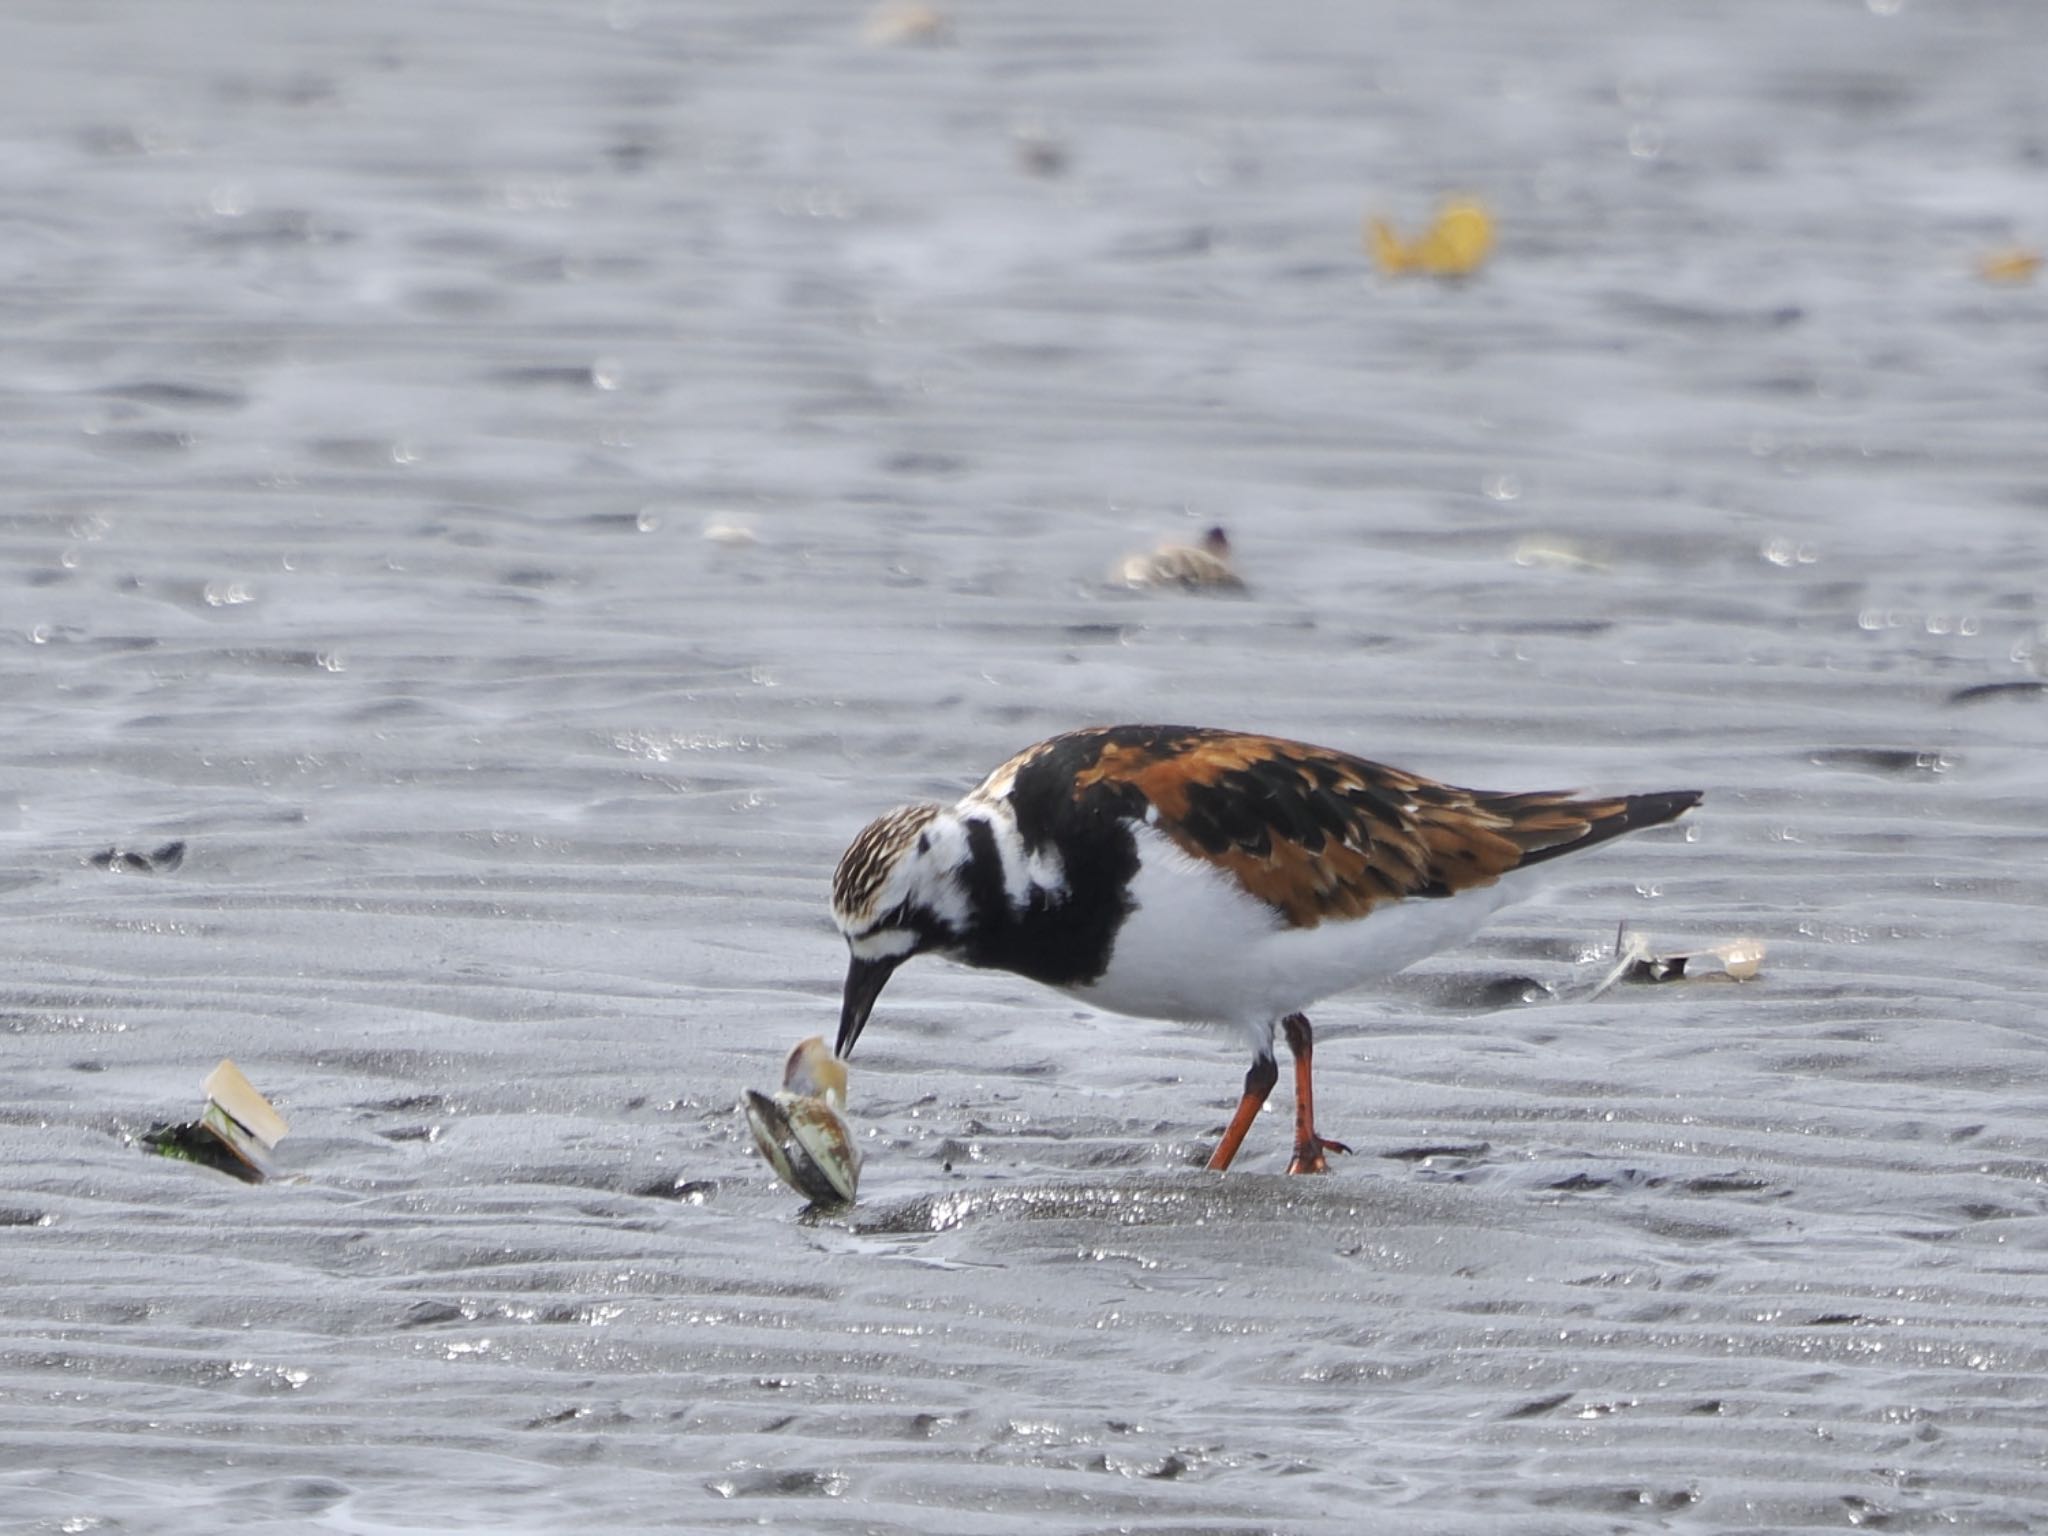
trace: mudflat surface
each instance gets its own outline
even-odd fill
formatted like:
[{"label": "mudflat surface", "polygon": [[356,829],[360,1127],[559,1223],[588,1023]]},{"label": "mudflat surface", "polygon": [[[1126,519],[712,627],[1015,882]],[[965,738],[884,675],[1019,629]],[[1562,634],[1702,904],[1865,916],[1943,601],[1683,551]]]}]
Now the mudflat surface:
[{"label": "mudflat surface", "polygon": [[[840,5],[39,3],[13,7],[0,113],[0,393],[0,925],[0,1529],[44,1532],[729,1530],[1079,1532],[2032,1531],[2048,1520],[2048,822],[2042,786],[2048,316],[2041,287],[1982,281],[1983,252],[2045,237],[2038,7],[1745,0],[1691,7],[963,5],[937,47],[874,42]],[[1145,718],[1271,729],[1486,787],[1706,788],[1697,816],[1573,862],[1548,903],[1507,912],[1475,943],[1318,1013],[1321,1119],[1359,1150],[1324,1180],[1285,1179],[1284,1093],[1227,1179],[1198,1170],[1246,1065],[1220,1034],[1097,1016],[1015,979],[922,962],[896,978],[862,1043],[851,1086],[869,1165],[852,1213],[807,1219],[750,1150],[732,1104],[835,1016],[842,952],[824,911],[830,865],[857,827],[892,803],[958,793],[1017,746],[1072,724]],[[226,1054],[291,1118],[281,1181],[257,1188],[140,1154],[138,1132],[197,1111],[199,1081]],[[1360,250],[1366,211],[1416,228],[1448,191],[1486,199],[1501,246],[1469,282],[1382,279]],[[1593,991],[1622,920],[1668,947],[1762,939],[1758,980]],[[1113,587],[1121,554],[1226,525],[1250,588],[1237,598]]]}]

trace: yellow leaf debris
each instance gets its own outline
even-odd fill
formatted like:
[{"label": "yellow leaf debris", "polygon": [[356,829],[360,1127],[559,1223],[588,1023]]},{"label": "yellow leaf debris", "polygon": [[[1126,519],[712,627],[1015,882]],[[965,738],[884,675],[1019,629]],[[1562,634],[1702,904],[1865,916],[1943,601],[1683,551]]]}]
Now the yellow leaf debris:
[{"label": "yellow leaf debris", "polygon": [[1431,226],[1414,240],[1405,242],[1389,221],[1375,214],[1366,220],[1365,246],[1380,270],[1389,276],[1414,272],[1437,277],[1463,277],[1474,273],[1488,258],[1495,241],[1494,220],[1483,204],[1471,197],[1455,197],[1445,201]]},{"label": "yellow leaf debris", "polygon": [[1979,258],[1978,273],[1987,282],[2017,284],[2031,281],[2043,263],[2043,255],[2037,248],[2015,245],[1988,250]]}]

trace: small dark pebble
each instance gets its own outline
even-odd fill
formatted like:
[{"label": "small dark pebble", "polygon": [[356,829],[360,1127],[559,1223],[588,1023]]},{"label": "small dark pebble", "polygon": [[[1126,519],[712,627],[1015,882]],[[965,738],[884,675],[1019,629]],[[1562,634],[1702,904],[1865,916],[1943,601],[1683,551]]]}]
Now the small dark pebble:
[{"label": "small dark pebble", "polygon": [[1816,765],[1877,773],[1910,775],[1941,773],[1955,766],[1955,759],[1938,750],[1855,748],[1825,748],[1809,751],[1807,758]]},{"label": "small dark pebble", "polygon": [[356,1107],[361,1110],[400,1113],[415,1113],[445,1109],[447,1101],[443,1095],[431,1093],[420,1093],[400,1096],[382,1100],[367,1102]]},{"label": "small dark pebble", "polygon": [[1731,1174],[1720,1176],[1704,1176],[1686,1181],[1681,1187],[1685,1192],[1699,1195],[1744,1194],[1760,1193],[1769,1189],[1769,1181],[1753,1176]]},{"label": "small dark pebble", "polygon": [[1502,1418],[1509,1421],[1533,1418],[1547,1414],[1569,1401],[1575,1394],[1568,1390],[1528,1401],[1508,1411]]},{"label": "small dark pebble", "polygon": [[1483,1156],[1491,1151],[1490,1142],[1456,1144],[1432,1144],[1389,1150],[1380,1154],[1384,1159],[1411,1162],[1418,1162],[1441,1158],[1471,1159]]},{"label": "small dark pebble", "polygon": [[2017,1218],[2023,1213],[2012,1207],[1990,1202],[1967,1202],[1961,1208],[1962,1214],[1972,1220],[1984,1221],[1993,1220],[2007,1220]]},{"label": "small dark pebble", "polygon": [[1552,1190],[1563,1192],[1582,1192],[1603,1189],[1659,1189],[1669,1182],[1668,1178],[1633,1168],[1622,1168],[1609,1175],[1597,1175],[1581,1172],[1544,1186]]},{"label": "small dark pebble", "polygon": [[1563,1192],[1582,1192],[1606,1188],[1611,1180],[1596,1177],[1582,1172],[1572,1175],[1565,1179],[1554,1182],[1547,1186],[1551,1190]]},{"label": "small dark pebble", "polygon": [[552,388],[566,388],[578,390],[599,388],[599,372],[588,363],[532,365],[498,369],[488,376],[496,382],[517,386]]},{"label": "small dark pebble", "polygon": [[97,868],[138,873],[156,873],[173,871],[183,863],[187,844],[182,840],[173,840],[148,853],[141,853],[112,846],[89,855],[87,862]]},{"label": "small dark pebble", "polygon": [[1029,174],[1048,178],[1062,175],[1069,169],[1070,159],[1066,146],[1056,141],[1034,137],[1019,140],[1017,147],[1017,157],[1019,168]]},{"label": "small dark pebble", "polygon": [[1952,704],[1972,703],[2007,696],[2036,696],[2048,692],[2048,682],[2034,681],[2009,681],[1971,686],[1954,691],[1949,695],[1948,702]]},{"label": "small dark pebble", "polygon": [[577,1407],[569,1407],[550,1414],[545,1414],[528,1420],[524,1427],[529,1430],[540,1429],[573,1422],[584,1416],[584,1410]]},{"label": "small dark pebble", "polygon": [[454,1303],[435,1300],[423,1300],[409,1307],[400,1317],[397,1325],[401,1328],[412,1328],[433,1326],[466,1320],[464,1311]]}]

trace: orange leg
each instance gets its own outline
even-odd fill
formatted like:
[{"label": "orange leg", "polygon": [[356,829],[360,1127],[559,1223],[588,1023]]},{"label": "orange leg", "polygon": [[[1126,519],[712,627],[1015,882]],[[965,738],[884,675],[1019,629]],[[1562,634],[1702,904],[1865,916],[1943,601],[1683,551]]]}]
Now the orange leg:
[{"label": "orange leg", "polygon": [[1293,1157],[1287,1171],[1291,1174],[1328,1172],[1325,1152],[1349,1153],[1351,1149],[1343,1143],[1321,1137],[1314,1128],[1312,1069],[1313,1041],[1310,1021],[1299,1012],[1285,1018],[1281,1024],[1295,1064],[1295,1144]]},{"label": "orange leg", "polygon": [[1243,1096],[1225,1132],[1206,1165],[1210,1171],[1223,1171],[1230,1165],[1251,1125],[1275,1086],[1278,1076],[1277,1064],[1271,1055],[1256,1056],[1246,1075]]}]

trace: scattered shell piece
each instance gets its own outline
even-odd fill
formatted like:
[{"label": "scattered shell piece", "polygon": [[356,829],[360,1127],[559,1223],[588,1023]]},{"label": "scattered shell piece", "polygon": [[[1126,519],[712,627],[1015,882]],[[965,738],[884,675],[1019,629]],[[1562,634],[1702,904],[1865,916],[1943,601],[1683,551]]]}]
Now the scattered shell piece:
[{"label": "scattered shell piece", "polygon": [[140,1137],[141,1145],[163,1157],[199,1163],[253,1184],[272,1176],[265,1157],[290,1130],[287,1122],[252,1085],[231,1059],[223,1059],[201,1085],[208,1098],[198,1121],[158,1125]]},{"label": "scattered shell piece", "polygon": [[1589,547],[1570,539],[1545,536],[1531,536],[1523,539],[1515,546],[1512,556],[1515,565],[1526,568],[1566,570],[1597,573],[1606,572],[1612,568],[1591,551]]},{"label": "scattered shell piece", "polygon": [[793,1048],[785,1064],[784,1086],[789,1092],[804,1096],[823,1098],[842,1109],[847,1101],[848,1070],[845,1062],[828,1049],[821,1037],[813,1036],[806,1039]]},{"label": "scattered shell piece", "polygon": [[936,7],[909,0],[886,0],[869,13],[862,30],[863,41],[870,46],[942,45],[954,41],[952,19]]},{"label": "scattered shell piece", "polygon": [[726,548],[733,549],[753,546],[759,543],[758,535],[749,527],[740,523],[719,519],[715,519],[704,523],[700,537],[707,542]]},{"label": "scattered shell piece", "polygon": [[2028,680],[2014,680],[1966,686],[1954,691],[1947,697],[1950,704],[1976,703],[1991,699],[2040,696],[2048,693],[2048,682]]},{"label": "scattered shell piece", "polygon": [[1185,545],[1166,540],[1149,552],[1126,556],[1113,571],[1113,581],[1129,587],[1175,586],[1191,590],[1244,590],[1245,583],[1230,564],[1231,546],[1223,528],[1211,527],[1198,545]]},{"label": "scattered shell piece", "polygon": [[1759,972],[1767,950],[1762,941],[1752,938],[1740,938],[1715,947],[1705,953],[1720,960],[1723,973],[1733,981],[1746,981],[1754,978]]},{"label": "scattered shell piece", "polygon": [[1403,240],[1388,220],[1375,214],[1366,220],[1365,245],[1378,268],[1387,275],[1418,273],[1440,277],[1463,277],[1474,273],[1488,258],[1495,241],[1494,220],[1483,204],[1471,197],[1453,197],[1443,203],[1433,224],[1412,242]]},{"label": "scattered shell piece", "polygon": [[1989,250],[1980,256],[1977,267],[1979,276],[1990,283],[2017,284],[2031,282],[2043,263],[2043,253],[2036,248],[2020,245],[2013,245]]},{"label": "scattered shell piece", "polygon": [[1616,931],[1616,962],[1590,995],[1598,998],[1618,982],[1659,983],[1678,981],[1749,981],[1759,974],[1767,950],[1761,940],[1745,936],[1699,950],[1657,954],[1645,936],[1628,932],[1625,920]]},{"label": "scattered shell piece", "polygon": [[849,1204],[855,1199],[862,1158],[842,1109],[846,1094],[847,1068],[816,1036],[800,1042],[791,1052],[785,1067],[784,1088],[771,1096],[752,1089],[745,1091],[740,1107],[762,1156],[785,1183],[817,1205]]},{"label": "scattered shell piece", "polygon": [[223,1059],[202,1084],[210,1108],[222,1110],[241,1128],[257,1139],[266,1151],[288,1134],[288,1123],[250,1082],[231,1059]]}]

